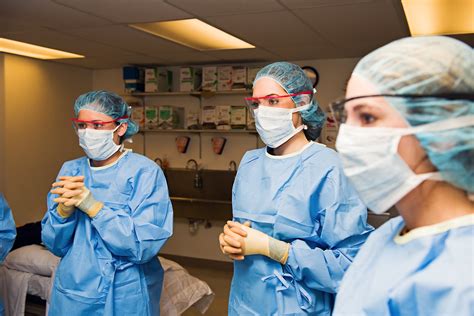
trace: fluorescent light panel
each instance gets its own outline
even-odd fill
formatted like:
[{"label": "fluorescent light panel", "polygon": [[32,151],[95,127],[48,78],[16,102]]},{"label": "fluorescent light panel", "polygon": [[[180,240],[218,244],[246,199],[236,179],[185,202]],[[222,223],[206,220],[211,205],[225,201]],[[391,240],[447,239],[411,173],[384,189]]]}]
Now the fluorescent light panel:
[{"label": "fluorescent light panel", "polygon": [[40,59],[57,59],[80,58],[84,58],[84,56],[40,46],[12,40],[4,38],[0,38],[0,52],[8,53],[30,57]]},{"label": "fluorescent light panel", "polygon": [[160,22],[134,24],[130,24],[131,27],[166,39],[191,48],[202,51],[215,50],[238,49],[243,49],[254,48],[256,47],[246,42],[212,26],[198,19],[186,19],[184,20],[180,20]]},{"label": "fluorescent light panel", "polygon": [[421,35],[463,34],[468,33],[474,33],[474,0],[402,0],[402,5],[406,15],[411,34],[412,36]]}]

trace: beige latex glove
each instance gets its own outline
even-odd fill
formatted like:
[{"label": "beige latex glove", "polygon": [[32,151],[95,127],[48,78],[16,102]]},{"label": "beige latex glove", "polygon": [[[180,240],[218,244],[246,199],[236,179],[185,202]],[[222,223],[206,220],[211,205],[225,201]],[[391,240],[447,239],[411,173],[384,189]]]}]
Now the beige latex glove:
[{"label": "beige latex glove", "polygon": [[[241,252],[244,256],[256,254],[264,255],[285,265],[288,258],[290,246],[289,244],[271,237],[264,233],[237,222],[228,221],[227,224],[231,231],[241,236],[240,240],[238,240],[241,244]],[[247,236],[242,236],[241,231],[245,232]]]},{"label": "beige latex glove", "polygon": [[[78,208],[92,218],[96,216],[103,206],[103,203],[96,200],[91,193],[83,183],[84,177],[80,176],[72,177],[65,176],[59,178],[60,181],[53,184],[54,189],[50,192],[61,196],[53,200],[60,204],[62,203],[66,208],[74,207]],[[59,205],[58,207],[58,213],[59,211]]]},{"label": "beige latex glove", "polygon": [[[242,254],[241,243],[239,240],[244,236],[246,236],[246,232],[242,230],[235,229],[237,233],[232,231],[228,225],[226,224],[223,229],[223,233],[219,234],[219,241],[221,252],[226,255],[230,258],[234,260],[244,260],[244,255]],[[248,227],[250,226],[250,222],[243,223]]]}]

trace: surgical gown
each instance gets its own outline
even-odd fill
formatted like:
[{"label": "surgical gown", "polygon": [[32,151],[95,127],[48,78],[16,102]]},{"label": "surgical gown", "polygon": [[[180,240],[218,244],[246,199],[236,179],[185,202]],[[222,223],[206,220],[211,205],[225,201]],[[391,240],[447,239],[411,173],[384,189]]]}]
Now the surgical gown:
[{"label": "surgical gown", "polygon": [[402,236],[398,236],[405,224],[401,217],[392,219],[379,228],[370,236],[346,274],[336,300],[334,315],[382,315],[402,316],[421,315],[438,316],[456,315],[463,316],[474,315],[474,215],[468,215],[434,225],[418,228]]},{"label": "surgical gown", "polygon": [[250,221],[252,227],[273,237],[291,244],[288,260],[285,266],[263,255],[248,255],[243,261],[234,261],[234,272],[229,301],[229,315],[287,315],[291,314],[330,315],[336,293],[343,275],[372,229],[367,223],[367,210],[345,177],[336,152],[312,141],[298,153],[282,156],[272,156],[263,148],[247,152],[243,158],[233,186],[233,215],[235,220],[241,222]]},{"label": "surgical gown", "polygon": [[102,210],[92,219],[78,209],[69,218],[63,219],[57,212],[57,204],[53,200],[57,195],[48,194],[48,210],[42,221],[42,239],[46,246],[56,255],[62,257],[55,276],[50,302],[49,315],[73,316],[86,315],[159,315],[159,304],[163,279],[163,270],[156,255],[172,233],[172,208],[165,179],[162,171],[154,162],[143,156],[127,151],[114,163],[104,167],[91,167],[88,159],[84,157],[65,163],[60,171],[58,176],[85,176],[85,185],[96,199],[104,203]]},{"label": "surgical gown", "polygon": [[[11,210],[2,193],[0,193],[0,264],[4,261],[8,253],[12,247],[16,236],[16,229]],[[4,310],[3,305],[0,299],[0,315],[4,315]]]}]

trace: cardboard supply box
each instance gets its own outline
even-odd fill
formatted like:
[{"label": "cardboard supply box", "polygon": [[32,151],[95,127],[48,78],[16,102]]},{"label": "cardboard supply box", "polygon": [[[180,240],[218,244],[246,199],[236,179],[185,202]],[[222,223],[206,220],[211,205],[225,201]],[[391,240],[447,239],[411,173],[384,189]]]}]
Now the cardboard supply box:
[{"label": "cardboard supply box", "polygon": [[158,123],[158,129],[184,129],[184,107],[168,106],[159,106]]},{"label": "cardboard supply box", "polygon": [[246,127],[247,107],[245,106],[231,106],[230,122],[232,130],[233,129],[243,129]]},{"label": "cardboard supply box", "polygon": [[231,129],[230,123],[231,115],[231,106],[223,105],[221,105],[216,107],[217,117],[217,129],[222,129],[227,130]]},{"label": "cardboard supply box", "polygon": [[143,130],[145,126],[145,110],[144,106],[137,102],[131,102],[127,103],[131,106],[131,119],[138,125],[140,130]]},{"label": "cardboard supply box", "polygon": [[200,126],[199,113],[194,111],[189,111],[186,116],[186,128],[189,129],[200,129]]},{"label": "cardboard supply box", "polygon": [[157,128],[158,124],[158,107],[156,106],[146,106],[145,109],[145,128],[148,130],[152,130]]},{"label": "cardboard supply box", "polygon": [[247,70],[247,88],[252,90],[253,82],[255,80],[257,73],[263,68],[261,67],[248,67]]},{"label": "cardboard supply box", "polygon": [[232,70],[233,70],[232,66],[221,66],[223,67],[218,67],[218,75],[217,90],[220,91],[228,91],[232,90]]},{"label": "cardboard supply box", "polygon": [[202,125],[203,129],[215,129],[216,127],[217,115],[215,106],[203,106],[202,109]]},{"label": "cardboard supply box", "polygon": [[145,73],[143,68],[131,66],[127,66],[122,69],[124,83],[125,93],[143,92],[145,87],[144,82]]},{"label": "cardboard supply box", "polygon": [[217,67],[215,66],[207,66],[202,68],[202,90],[205,91],[217,91],[217,81],[218,83],[217,76]]},{"label": "cardboard supply box", "polygon": [[146,68],[145,71],[145,92],[158,92],[158,78],[157,69],[155,68]]},{"label": "cardboard supply box", "polygon": [[198,91],[201,85],[201,72],[198,68],[188,67],[181,67],[180,70],[179,86],[181,92],[189,92]]},{"label": "cardboard supply box", "polygon": [[246,90],[247,84],[247,68],[245,67],[233,67],[232,72],[232,90]]}]

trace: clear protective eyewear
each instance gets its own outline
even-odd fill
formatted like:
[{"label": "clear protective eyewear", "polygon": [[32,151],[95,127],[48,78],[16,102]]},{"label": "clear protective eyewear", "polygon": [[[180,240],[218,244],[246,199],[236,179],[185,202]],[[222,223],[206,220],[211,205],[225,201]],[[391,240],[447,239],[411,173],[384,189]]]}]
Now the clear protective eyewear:
[{"label": "clear protective eyewear", "polygon": [[257,109],[260,105],[267,106],[275,107],[279,107],[279,104],[283,103],[287,100],[292,97],[299,96],[299,100],[296,106],[300,106],[305,105],[311,102],[312,96],[315,91],[304,91],[302,92],[284,95],[278,95],[274,94],[262,97],[246,97],[245,99],[246,103],[249,108],[251,113],[253,114],[253,111]]},{"label": "clear protective eyewear", "polygon": [[346,122],[347,118],[347,112],[345,108],[345,103],[355,100],[365,98],[381,97],[396,98],[406,98],[416,100],[429,99],[433,98],[438,99],[455,100],[459,100],[474,101],[474,94],[466,93],[447,93],[445,94],[436,94],[430,95],[428,94],[424,95],[418,94],[379,94],[359,96],[354,97],[346,99],[337,100],[329,104],[331,115],[334,120],[337,124],[342,124]]},{"label": "clear protective eyewear", "polygon": [[107,129],[107,125],[112,123],[116,123],[120,120],[129,118],[127,117],[129,116],[123,116],[116,119],[110,121],[92,120],[93,121],[85,120],[80,120],[76,118],[72,118],[73,124],[75,129],[78,130],[82,130],[88,128],[99,130],[102,130]]}]

